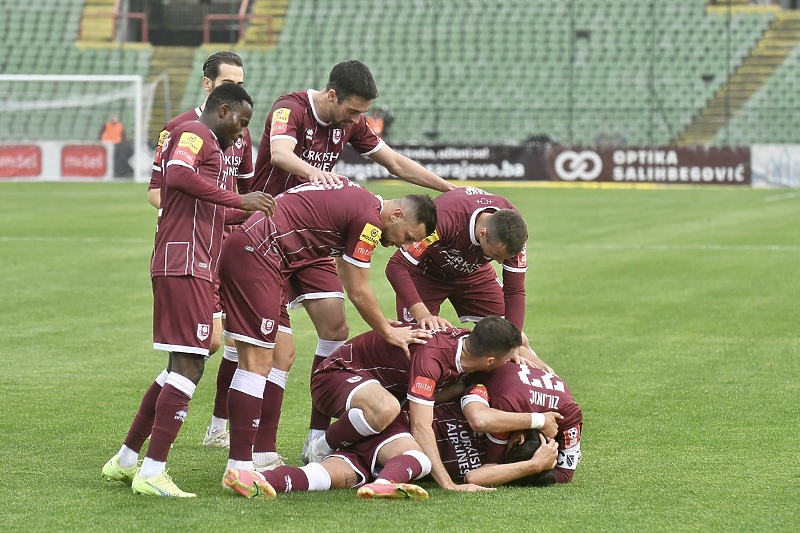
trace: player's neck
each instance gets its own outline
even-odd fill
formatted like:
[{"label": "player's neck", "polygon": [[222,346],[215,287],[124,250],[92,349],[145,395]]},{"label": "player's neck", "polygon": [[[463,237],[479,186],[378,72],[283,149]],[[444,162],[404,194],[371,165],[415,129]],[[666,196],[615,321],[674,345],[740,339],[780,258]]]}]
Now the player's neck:
[{"label": "player's neck", "polygon": [[313,91],[312,89],[311,95],[317,115],[319,119],[326,123],[330,123],[330,118],[328,109],[327,105],[328,105],[326,94],[322,91]]}]

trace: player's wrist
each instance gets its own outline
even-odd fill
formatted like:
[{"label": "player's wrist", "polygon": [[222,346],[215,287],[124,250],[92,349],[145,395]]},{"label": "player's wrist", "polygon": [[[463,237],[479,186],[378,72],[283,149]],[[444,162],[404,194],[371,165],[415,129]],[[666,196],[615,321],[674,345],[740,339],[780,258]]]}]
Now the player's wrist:
[{"label": "player's wrist", "polygon": [[540,429],[544,426],[545,422],[545,418],[544,414],[540,413],[531,413],[531,424],[530,429]]}]

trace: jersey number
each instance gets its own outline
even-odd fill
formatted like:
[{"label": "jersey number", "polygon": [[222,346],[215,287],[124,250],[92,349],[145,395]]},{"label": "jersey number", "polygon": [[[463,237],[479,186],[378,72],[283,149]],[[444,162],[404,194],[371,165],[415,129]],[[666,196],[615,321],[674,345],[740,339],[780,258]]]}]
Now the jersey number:
[{"label": "jersey number", "polygon": [[556,376],[553,374],[545,372],[541,377],[541,379],[535,378],[531,379],[530,374],[530,367],[523,365],[520,372],[518,374],[523,383],[530,386],[548,390],[554,390],[560,392],[565,392],[563,381],[553,380]]}]

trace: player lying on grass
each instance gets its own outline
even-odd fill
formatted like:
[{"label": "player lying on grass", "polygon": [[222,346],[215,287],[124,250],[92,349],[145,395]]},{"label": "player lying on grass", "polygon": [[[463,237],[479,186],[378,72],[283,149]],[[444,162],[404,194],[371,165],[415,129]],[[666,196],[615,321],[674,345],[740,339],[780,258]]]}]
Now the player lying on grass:
[{"label": "player lying on grass", "polygon": [[381,432],[400,412],[400,404],[395,396],[405,395],[408,400],[412,434],[432,463],[432,475],[441,486],[453,490],[481,490],[478,486],[454,484],[441,465],[431,427],[435,394],[445,387],[462,379],[466,373],[491,371],[515,355],[521,344],[520,331],[510,322],[500,317],[490,316],[478,323],[473,330],[450,328],[433,332],[433,337],[424,345],[410,347],[411,355],[410,361],[401,350],[390,345],[374,333],[368,332],[352,339],[323,362],[312,377],[312,400],[319,411],[338,419],[324,436],[314,441],[310,447],[311,461],[318,461],[345,446]]},{"label": "player lying on grass", "polygon": [[[380,433],[338,450],[318,463],[310,463],[304,467],[280,466],[262,473],[233,469],[227,471],[223,484],[248,498],[274,498],[277,492],[294,492],[359,487],[357,494],[361,499],[402,499],[427,500],[429,495],[422,487],[409,483],[422,478],[431,471],[431,463],[409,432],[410,426],[408,410],[404,410],[389,426]],[[502,484],[537,475],[552,468],[556,464],[557,448],[555,441],[548,441],[537,430],[526,446],[510,445],[510,459],[516,464],[498,465],[485,464],[487,437],[472,430],[458,402],[450,402],[434,407],[436,419],[433,429],[436,435],[437,446],[449,475],[462,482],[465,474],[473,469],[495,484]],[[509,413],[489,408],[483,398],[467,396],[464,408],[471,416],[474,423],[492,431],[500,432],[530,427],[532,418],[527,414]],[[555,424],[550,424],[545,430],[555,434]]]}]

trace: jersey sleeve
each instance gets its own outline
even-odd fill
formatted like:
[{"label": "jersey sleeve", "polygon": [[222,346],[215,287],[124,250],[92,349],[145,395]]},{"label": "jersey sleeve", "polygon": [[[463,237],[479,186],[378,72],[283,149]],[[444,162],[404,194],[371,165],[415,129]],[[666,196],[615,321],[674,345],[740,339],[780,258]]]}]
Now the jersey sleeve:
[{"label": "jersey sleeve", "polygon": [[249,128],[245,130],[243,138],[243,151],[241,160],[238,171],[238,180],[248,180],[254,177],[254,168],[253,159],[252,140]]},{"label": "jersey sleeve", "polygon": [[438,382],[441,378],[442,374],[442,370],[437,361],[424,347],[416,352],[412,359],[409,374],[409,382],[407,394],[407,400],[425,405],[433,406]]},{"label": "jersey sleeve", "polygon": [[360,268],[369,268],[374,249],[379,245],[382,231],[378,209],[367,209],[363,207],[370,201],[380,201],[364,189],[355,188],[349,197],[355,205],[362,205],[353,210],[345,224],[346,229],[345,246],[342,258],[349,263]]},{"label": "jersey sleeve", "polygon": [[220,158],[215,156],[218,150],[214,150],[202,136],[192,131],[182,131],[171,142],[177,143],[170,153],[166,166],[164,182],[169,186],[174,188],[191,197],[217,204],[237,208],[241,206],[241,199],[238,194],[218,187],[213,180],[205,178],[200,174],[206,174],[216,177],[220,171]]},{"label": "jersey sleeve", "polygon": [[281,139],[290,140],[297,144],[301,132],[303,121],[302,117],[304,111],[301,105],[297,102],[291,99],[284,98],[277,101],[273,106],[268,119],[269,125],[269,137],[270,141]]},{"label": "jersey sleeve", "polygon": [[162,160],[162,151],[166,140],[169,136],[169,131],[166,124],[159,134],[154,159],[152,166],[151,177],[147,190],[160,189],[163,180],[162,167],[161,168]]},{"label": "jersey sleeve", "polygon": [[349,143],[360,153],[365,156],[371,155],[379,150],[386,144],[369,126],[366,118],[362,115],[359,120],[354,126],[350,136]]}]

